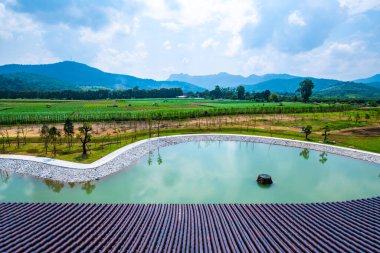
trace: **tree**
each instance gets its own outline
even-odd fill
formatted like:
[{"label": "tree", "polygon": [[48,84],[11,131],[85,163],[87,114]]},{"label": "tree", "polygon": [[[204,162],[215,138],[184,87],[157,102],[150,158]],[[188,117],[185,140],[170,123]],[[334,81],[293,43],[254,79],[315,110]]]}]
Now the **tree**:
[{"label": "tree", "polygon": [[47,154],[49,143],[49,129],[48,125],[44,124],[41,129],[40,131],[40,135],[44,143],[45,151],[46,155]]},{"label": "tree", "polygon": [[148,130],[149,138],[153,137],[152,136],[152,120],[151,116],[148,116],[147,120],[146,118],[148,126]]},{"label": "tree", "polygon": [[361,117],[359,113],[358,112],[355,116],[355,123],[357,124],[360,120]]},{"label": "tree", "polygon": [[74,127],[73,123],[71,119],[67,118],[64,124],[64,132],[67,139],[67,143],[69,148],[73,147],[72,146],[72,138],[74,134]]},{"label": "tree", "polygon": [[5,133],[1,128],[0,130],[0,134],[2,138],[1,137],[2,141],[2,151],[4,154],[5,150]]},{"label": "tree", "polygon": [[222,93],[221,89],[219,85],[217,85],[214,90],[210,91],[210,95],[212,98],[219,99],[222,97]]},{"label": "tree", "polygon": [[329,126],[327,125],[321,129],[323,130],[322,136],[324,136],[324,142],[326,142],[328,138],[329,132],[331,131]]},{"label": "tree", "polygon": [[157,134],[158,138],[160,135],[160,131],[161,121],[163,118],[163,116],[161,112],[160,111],[157,115]]},{"label": "tree", "polygon": [[48,135],[50,140],[53,145],[53,154],[55,157],[56,153],[56,146],[58,137],[61,135],[60,131],[54,126],[50,128],[49,131]]},{"label": "tree", "polygon": [[274,93],[273,93],[269,96],[269,100],[272,102],[278,102],[279,101],[279,97],[278,94]]},{"label": "tree", "polygon": [[91,140],[91,135],[92,127],[90,124],[86,123],[84,123],[83,126],[79,127],[78,129],[79,133],[77,136],[78,140],[79,138],[82,144],[82,157],[87,156],[87,145]]},{"label": "tree", "polygon": [[245,98],[245,87],[240,85],[240,86],[237,87],[237,96],[239,100],[244,100]]},{"label": "tree", "polygon": [[305,135],[305,139],[308,140],[308,136],[312,133],[312,126],[310,125],[305,126],[307,127],[302,127],[302,133],[306,134]]},{"label": "tree", "polygon": [[20,138],[21,130],[20,126],[17,126],[16,133],[16,138],[17,148],[20,148]]},{"label": "tree", "polygon": [[301,93],[301,96],[304,102],[307,102],[312,94],[312,90],[314,87],[314,86],[313,82],[309,79],[306,79],[299,84],[301,86],[296,91]]},{"label": "tree", "polygon": [[266,90],[261,94],[263,94],[262,97],[263,95],[263,100],[267,101],[268,103],[269,99],[269,98],[271,94],[270,90]]}]

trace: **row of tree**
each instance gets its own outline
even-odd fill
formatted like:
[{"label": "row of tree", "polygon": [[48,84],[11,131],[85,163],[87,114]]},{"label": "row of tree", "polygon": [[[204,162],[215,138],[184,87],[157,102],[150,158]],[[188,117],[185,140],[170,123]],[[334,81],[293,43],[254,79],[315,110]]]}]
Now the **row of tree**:
[{"label": "row of tree", "polygon": [[74,90],[41,91],[28,91],[6,90],[0,90],[0,98],[7,99],[25,98],[26,99],[57,99],[80,100],[86,100],[109,99],[120,99],[143,98],[174,98],[183,95],[183,92],[181,88],[166,88],[147,90],[143,90],[136,87],[135,88],[126,90],[113,90],[84,90],[80,91]]},{"label": "row of tree", "polygon": [[[272,94],[270,90],[266,90],[261,92],[246,92],[244,86],[239,86],[235,88],[221,88],[218,84],[213,90],[209,91],[208,90],[201,92],[196,92],[195,96],[204,98],[219,99],[224,99],[251,100],[269,102],[269,101],[273,102],[277,102],[281,100],[281,98],[278,94],[274,93]],[[305,80],[301,82],[299,88],[295,92],[300,94],[301,98],[305,102],[309,101],[310,96],[311,97],[314,86],[313,82],[309,79],[305,79]]]},{"label": "row of tree", "polygon": [[252,100],[263,101],[267,102],[270,101],[270,97],[271,93],[268,89],[262,92],[246,92],[244,86],[239,86],[235,88],[221,88],[218,84],[214,89],[210,91],[208,90],[201,92],[196,92],[195,94],[191,93],[188,94],[191,96],[215,99],[225,99],[248,100]]},{"label": "row of tree", "polygon": [[[48,151],[49,144],[53,144],[53,154],[56,155],[56,148],[58,139],[62,135],[60,130],[54,126],[50,127],[44,123],[40,131],[40,135],[43,141],[46,154]],[[81,141],[82,145],[82,156],[87,156],[88,144],[91,140],[92,134],[91,136],[92,127],[89,123],[85,123],[80,127],[78,129],[78,133],[76,137]],[[69,118],[65,121],[63,129],[67,142],[69,148],[73,147],[72,146],[73,138],[75,132],[73,123]]]}]

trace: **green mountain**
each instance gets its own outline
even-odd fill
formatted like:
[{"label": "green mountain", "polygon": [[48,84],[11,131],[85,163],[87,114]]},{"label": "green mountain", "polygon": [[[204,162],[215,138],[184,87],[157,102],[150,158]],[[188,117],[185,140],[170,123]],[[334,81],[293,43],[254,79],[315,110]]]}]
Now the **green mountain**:
[{"label": "green mountain", "polygon": [[12,74],[0,74],[0,89],[7,90],[61,90],[65,89],[78,90],[79,87],[69,83],[52,78],[40,75],[28,73],[16,73]]},{"label": "green mountain", "polygon": [[354,82],[359,83],[379,83],[380,81],[380,74],[376,74],[378,75],[375,75],[371,77],[360,79],[355,80]]},{"label": "green mountain", "polygon": [[367,84],[351,82],[344,82],[327,88],[315,93],[314,96],[319,97],[328,97],[347,98],[354,99],[358,98],[375,99],[379,99],[380,97],[380,88],[376,88]]},{"label": "green mountain", "polygon": [[[150,79],[143,79],[128,75],[115,74],[104,72],[98,69],[79,63],[70,61],[66,61],[52,64],[36,65],[23,65],[13,64],[0,66],[0,74],[14,74],[23,75],[23,81],[30,84],[33,83],[36,87],[37,90],[39,86],[44,87],[46,86],[45,80],[52,79],[65,83],[61,89],[74,89],[94,87],[113,89],[125,89],[132,88],[137,86],[141,89],[177,88],[181,88],[185,91],[183,92],[194,91],[192,92],[205,90],[204,89],[195,85],[183,82],[175,81],[157,81]],[[25,73],[39,75],[41,82],[36,81],[37,77],[33,76],[29,79]]]}]

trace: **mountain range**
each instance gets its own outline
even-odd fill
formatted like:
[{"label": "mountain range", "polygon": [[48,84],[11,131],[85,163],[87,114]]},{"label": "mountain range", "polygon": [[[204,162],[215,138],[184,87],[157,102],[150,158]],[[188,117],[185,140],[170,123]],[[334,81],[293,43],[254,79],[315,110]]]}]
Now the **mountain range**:
[{"label": "mountain range", "polygon": [[124,89],[133,88],[137,86],[141,89],[177,88],[182,88],[186,92],[191,92],[202,91],[205,89],[195,85],[180,81],[156,81],[152,79],[145,79],[127,75],[108,73],[81,63],[69,61],[65,61],[57,63],[40,65],[23,65],[13,64],[0,66],[0,74],[7,78],[17,78],[30,86],[24,88],[31,90],[41,90],[52,89],[50,90],[69,89],[75,90],[84,89],[98,89],[102,88],[109,89]]},{"label": "mountain range", "polygon": [[194,84],[201,87],[211,90],[214,89],[215,85],[218,85],[222,87],[235,87],[241,85],[254,85],[263,82],[276,79],[286,80],[289,79],[296,78],[296,76],[285,74],[268,74],[260,76],[254,74],[247,77],[244,77],[240,75],[232,75],[225,72],[221,72],[221,73],[214,75],[193,76],[186,74],[173,74],[166,80],[171,81],[181,81]]},{"label": "mountain range", "polygon": [[239,75],[232,75],[224,72],[213,75],[194,76],[186,74],[173,74],[166,80],[162,81],[140,78],[128,75],[108,73],[81,63],[70,61],[65,61],[57,63],[40,65],[26,65],[12,64],[0,66],[0,89],[11,90],[62,90],[66,89],[77,90],[100,89],[125,89],[137,87],[141,89],[178,88],[182,88],[184,92],[194,92],[214,89],[216,85],[223,87],[236,87],[242,84],[248,92],[268,90],[279,93],[294,93],[304,79],[308,78],[312,80],[315,86],[314,91],[315,95],[335,97],[339,96],[350,97],[380,97],[380,73],[371,77],[345,82],[339,80],[297,76],[286,74],[251,75],[246,77]]}]

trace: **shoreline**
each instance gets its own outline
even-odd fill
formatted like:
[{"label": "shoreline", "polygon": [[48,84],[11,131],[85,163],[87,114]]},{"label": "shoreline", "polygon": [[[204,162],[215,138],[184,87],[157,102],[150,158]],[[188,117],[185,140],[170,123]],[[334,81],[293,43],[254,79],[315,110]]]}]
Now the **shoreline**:
[{"label": "shoreline", "polygon": [[267,137],[251,135],[227,134],[187,134],[185,135],[179,135],[158,137],[142,140],[125,146],[90,164],[84,164],[43,157],[28,156],[22,155],[0,155],[0,170],[46,179],[55,180],[65,182],[83,182],[96,180],[117,172],[132,165],[151,151],[159,148],[186,142],[197,141],[233,141],[252,142],[307,149],[338,155],[380,164],[380,154],[324,144],[302,141],[271,137]]}]

